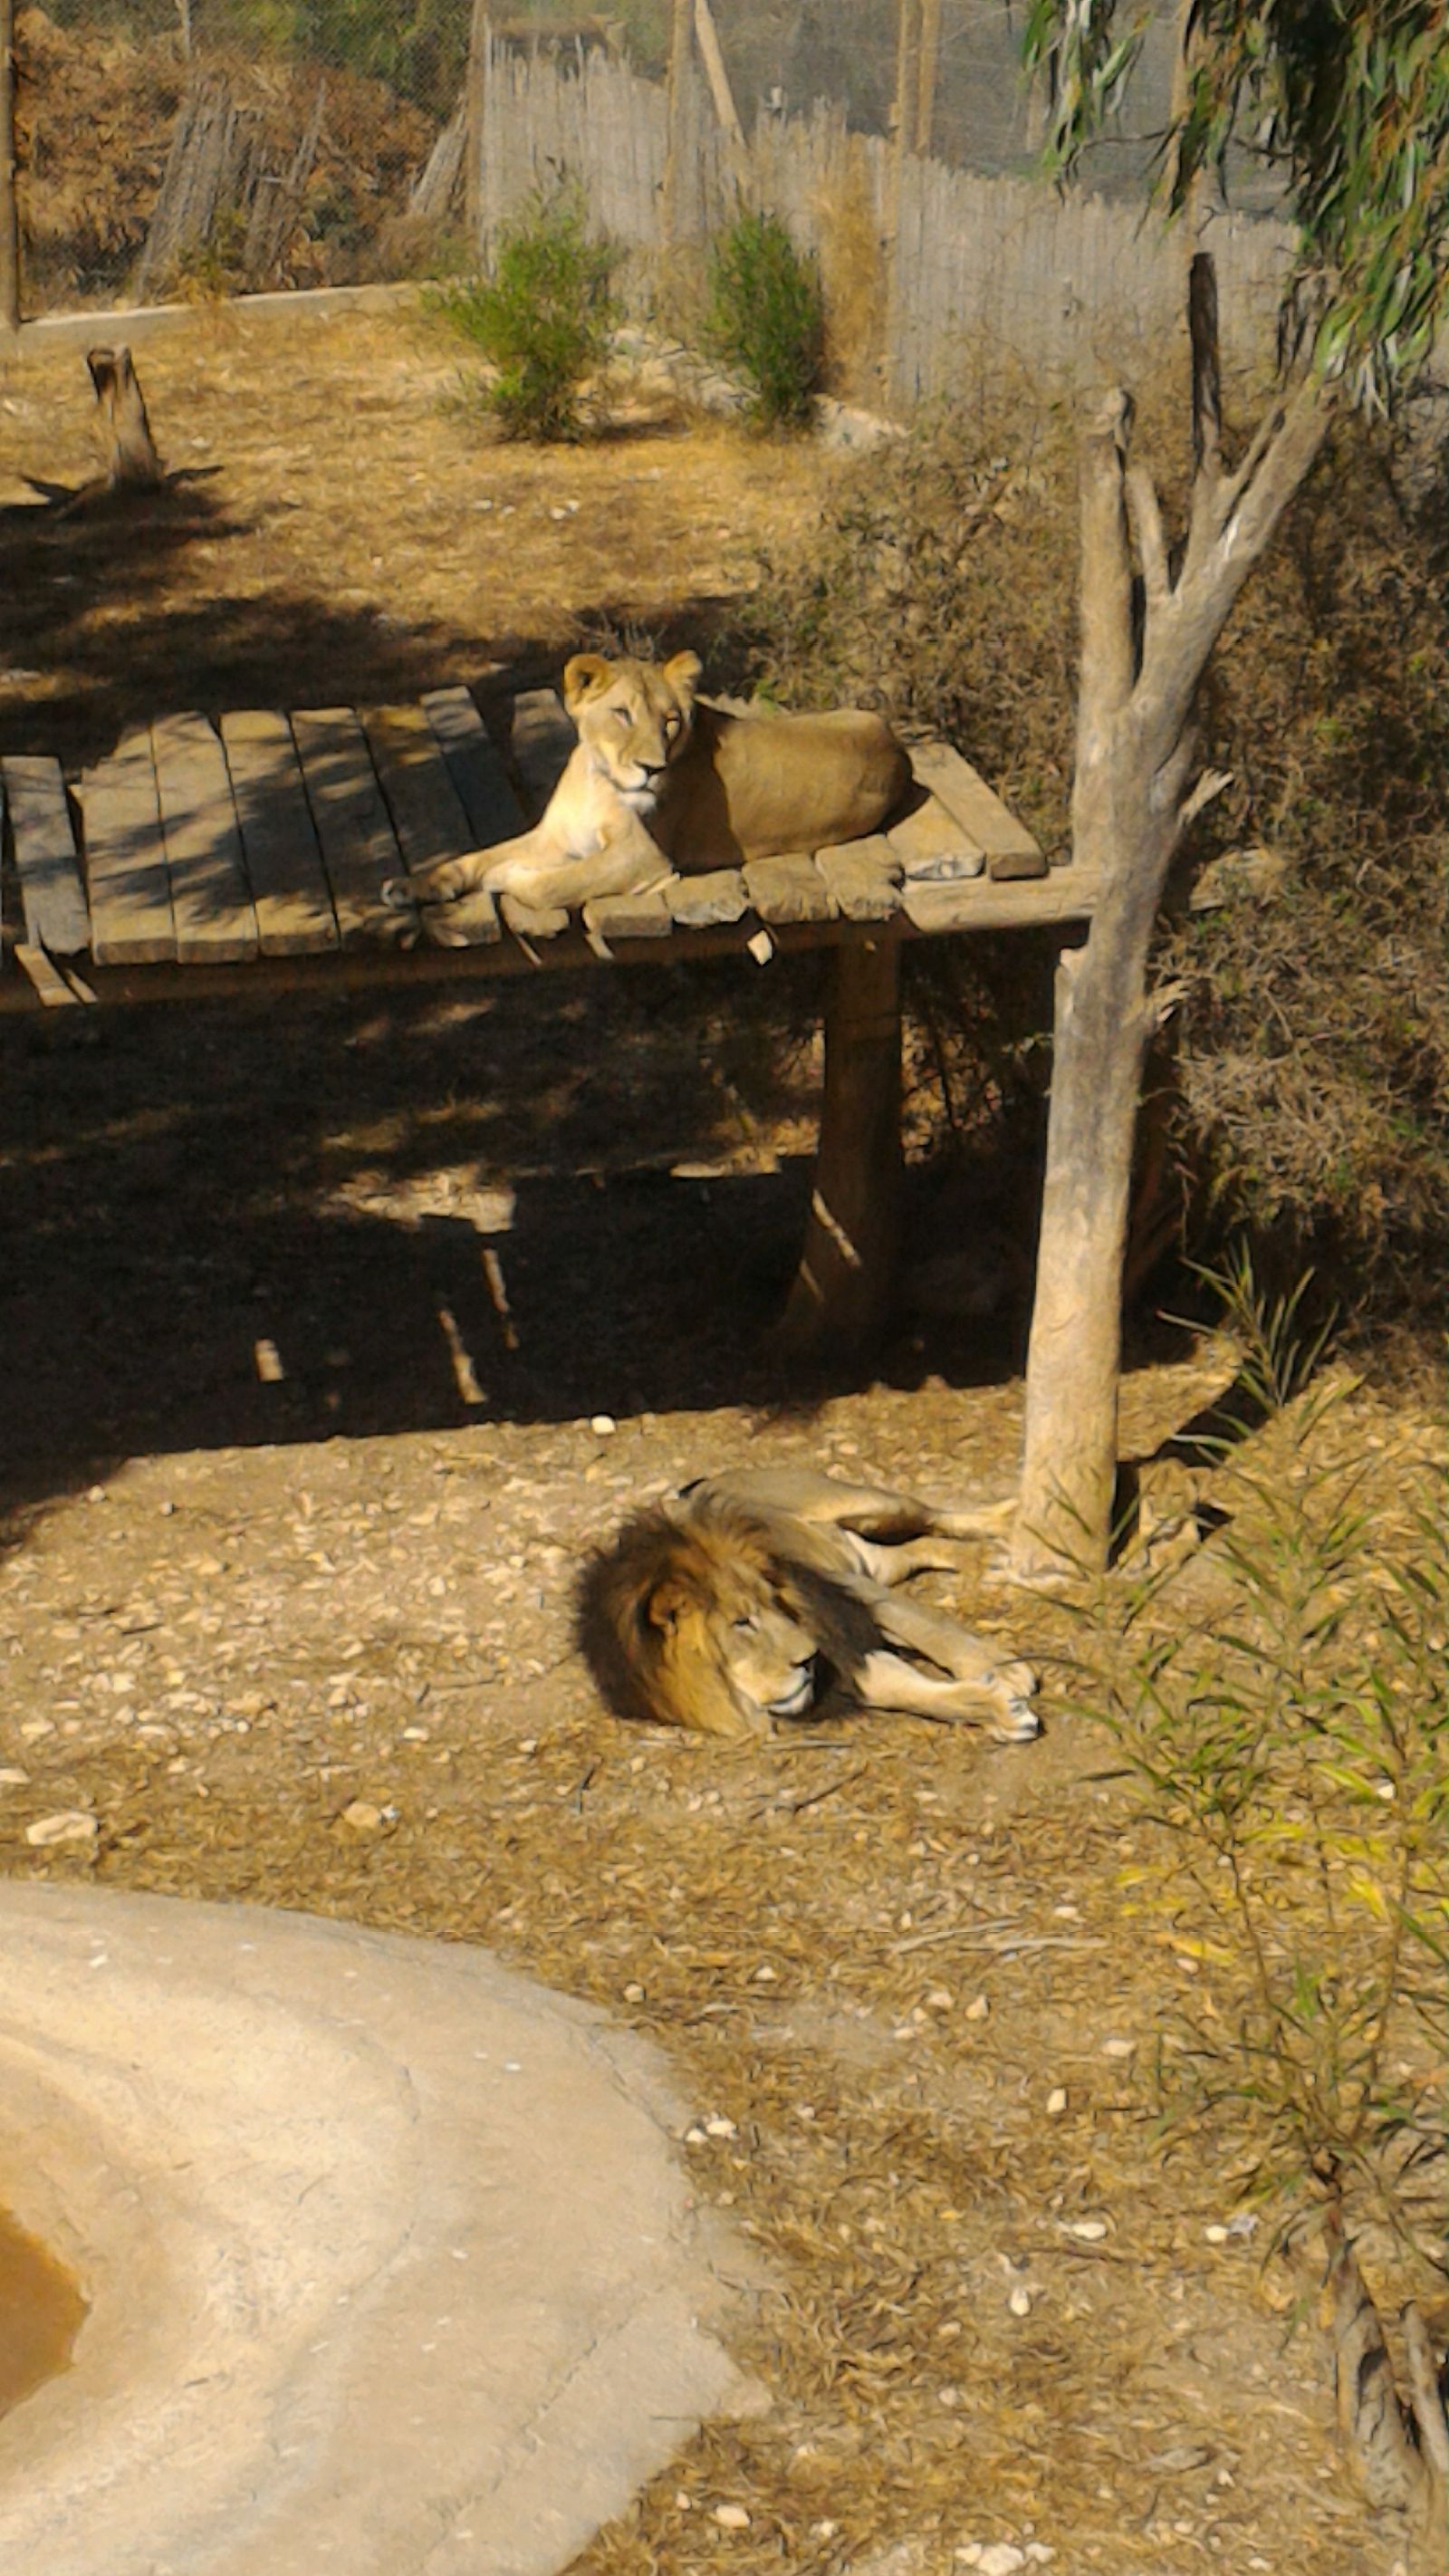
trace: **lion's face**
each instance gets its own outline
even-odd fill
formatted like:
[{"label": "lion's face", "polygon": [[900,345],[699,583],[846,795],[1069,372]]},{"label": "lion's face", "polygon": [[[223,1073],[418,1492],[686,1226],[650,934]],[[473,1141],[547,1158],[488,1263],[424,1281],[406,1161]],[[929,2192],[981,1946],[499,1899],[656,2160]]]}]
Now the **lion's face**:
[{"label": "lion's face", "polygon": [[625,657],[612,661],[598,654],[575,655],[562,674],[564,703],[594,763],[609,779],[624,802],[645,821],[655,811],[667,771],[686,749],[692,729],[695,693],[702,668],[698,655],[684,651],[660,666]]},{"label": "lion's face", "polygon": [[692,1586],[670,1579],[659,1585],[649,1600],[648,1617],[661,1636],[661,1662],[668,1677],[668,1699],[691,1713],[685,1722],[722,1734],[764,1733],[773,1718],[800,1718],[814,1702],[817,1684],[817,1651],[815,1637],[761,1578],[742,1569],[740,1579],[716,1584],[707,1600]]}]

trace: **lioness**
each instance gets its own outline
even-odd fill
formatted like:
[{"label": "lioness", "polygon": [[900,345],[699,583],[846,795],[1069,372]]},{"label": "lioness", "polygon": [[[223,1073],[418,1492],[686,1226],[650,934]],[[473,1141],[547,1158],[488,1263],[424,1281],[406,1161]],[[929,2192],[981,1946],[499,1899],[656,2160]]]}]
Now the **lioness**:
[{"label": "lioness", "polygon": [[832,1694],[863,1709],[984,1723],[999,1740],[1024,1741],[1040,1732],[1031,1697],[1038,1679],[1028,1664],[1005,1660],[946,1613],[897,1597],[890,1588],[922,1568],[951,1568],[958,1559],[938,1541],[987,1535],[1001,1527],[1008,1506],[943,1510],[893,1491],[848,1484],[807,1469],[733,1472],[692,1485],[664,1504],[635,1515],[582,1572],[577,1601],[578,1641],[604,1697],[617,1714],[734,1738],[763,1735],[774,1719],[801,1719]]},{"label": "lioness", "polygon": [[[391,881],[385,895],[394,904],[452,905],[480,891],[508,893],[534,906],[579,904],[592,896],[645,890],[678,872],[703,872],[782,852],[814,849],[874,831],[901,798],[910,776],[906,755],[881,719],[865,711],[740,717],[697,702],[700,657],[684,651],[661,665],[585,652],[571,657],[563,673],[563,697],[580,737],[541,821],[521,836]],[[448,941],[451,927],[441,920],[432,926]],[[460,917],[456,939],[467,940],[468,926]]]}]

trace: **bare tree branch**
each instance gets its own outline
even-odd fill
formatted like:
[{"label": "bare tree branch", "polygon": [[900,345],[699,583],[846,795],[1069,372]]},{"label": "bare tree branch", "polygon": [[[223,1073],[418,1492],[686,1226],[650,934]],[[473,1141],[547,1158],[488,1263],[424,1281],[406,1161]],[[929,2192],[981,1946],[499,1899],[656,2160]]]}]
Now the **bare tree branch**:
[{"label": "bare tree branch", "polygon": [[1133,404],[1125,391],[1117,388],[1107,396],[1084,438],[1081,475],[1082,526],[1081,679],[1079,694],[1079,742],[1086,743],[1099,737],[1129,700],[1135,676],[1131,610],[1132,574],[1125,500],[1125,467]]},{"label": "bare tree branch", "polygon": [[1169,599],[1172,587],[1160,507],[1151,474],[1145,466],[1135,462],[1126,467],[1125,490],[1131,528],[1142,567],[1149,612]]},{"label": "bare tree branch", "polygon": [[1199,251],[1192,258],[1189,274],[1189,327],[1192,357],[1192,437],[1195,480],[1215,485],[1221,468],[1221,387],[1216,270],[1211,254]]}]

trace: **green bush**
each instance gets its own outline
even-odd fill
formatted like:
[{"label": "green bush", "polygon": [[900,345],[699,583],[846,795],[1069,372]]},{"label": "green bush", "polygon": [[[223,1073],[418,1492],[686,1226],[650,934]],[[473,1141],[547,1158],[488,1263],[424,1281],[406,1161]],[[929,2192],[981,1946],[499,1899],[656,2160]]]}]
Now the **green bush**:
[{"label": "green bush", "polygon": [[799,426],[808,421],[822,373],[824,344],[824,300],[815,264],[796,250],[784,225],[773,214],[743,214],[716,240],[711,257],[705,336],[709,352],[744,375],[752,390],[752,413],[764,426]]},{"label": "green bush", "polygon": [[434,305],[499,371],[480,399],[508,436],[540,440],[576,439],[583,429],[581,383],[604,359],[618,312],[611,285],[620,254],[617,244],[591,235],[582,198],[572,189],[533,197],[501,235],[490,278],[441,288]]},{"label": "green bush", "polygon": [[1404,1441],[1390,1461],[1354,1409],[1354,1384],[1337,1371],[1313,1380],[1323,1338],[1299,1342],[1302,1289],[1265,1301],[1243,1256],[1214,1278],[1239,1355],[1240,1409],[1197,1443],[1230,1516],[1201,1560],[1202,1590],[1169,1566],[1135,1580],[1112,1577],[1083,1615],[1082,1704],[1111,1725],[1151,1827],[1122,1883],[1125,1905],[1166,1940],[1180,1971],[1160,2013],[1154,2085],[1165,2140],[1217,2172],[1230,2195],[1259,2202],[1277,2244],[1315,2203],[1339,2206],[1352,2233],[1383,2228],[1412,2268],[1442,2274],[1449,2129],[1441,2072],[1449,2031],[1449,1739],[1441,1681],[1449,1591],[1429,1443]]}]

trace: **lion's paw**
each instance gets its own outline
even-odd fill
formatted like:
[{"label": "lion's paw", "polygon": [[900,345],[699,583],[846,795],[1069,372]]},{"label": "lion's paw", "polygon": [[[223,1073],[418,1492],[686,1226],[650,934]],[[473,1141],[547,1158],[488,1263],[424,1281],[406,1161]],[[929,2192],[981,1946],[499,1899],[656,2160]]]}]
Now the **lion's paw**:
[{"label": "lion's paw", "polygon": [[1042,1732],[1041,1718],[1029,1699],[1013,1695],[1009,1700],[1004,1714],[992,1730],[998,1741],[1011,1743],[1035,1740]]}]

